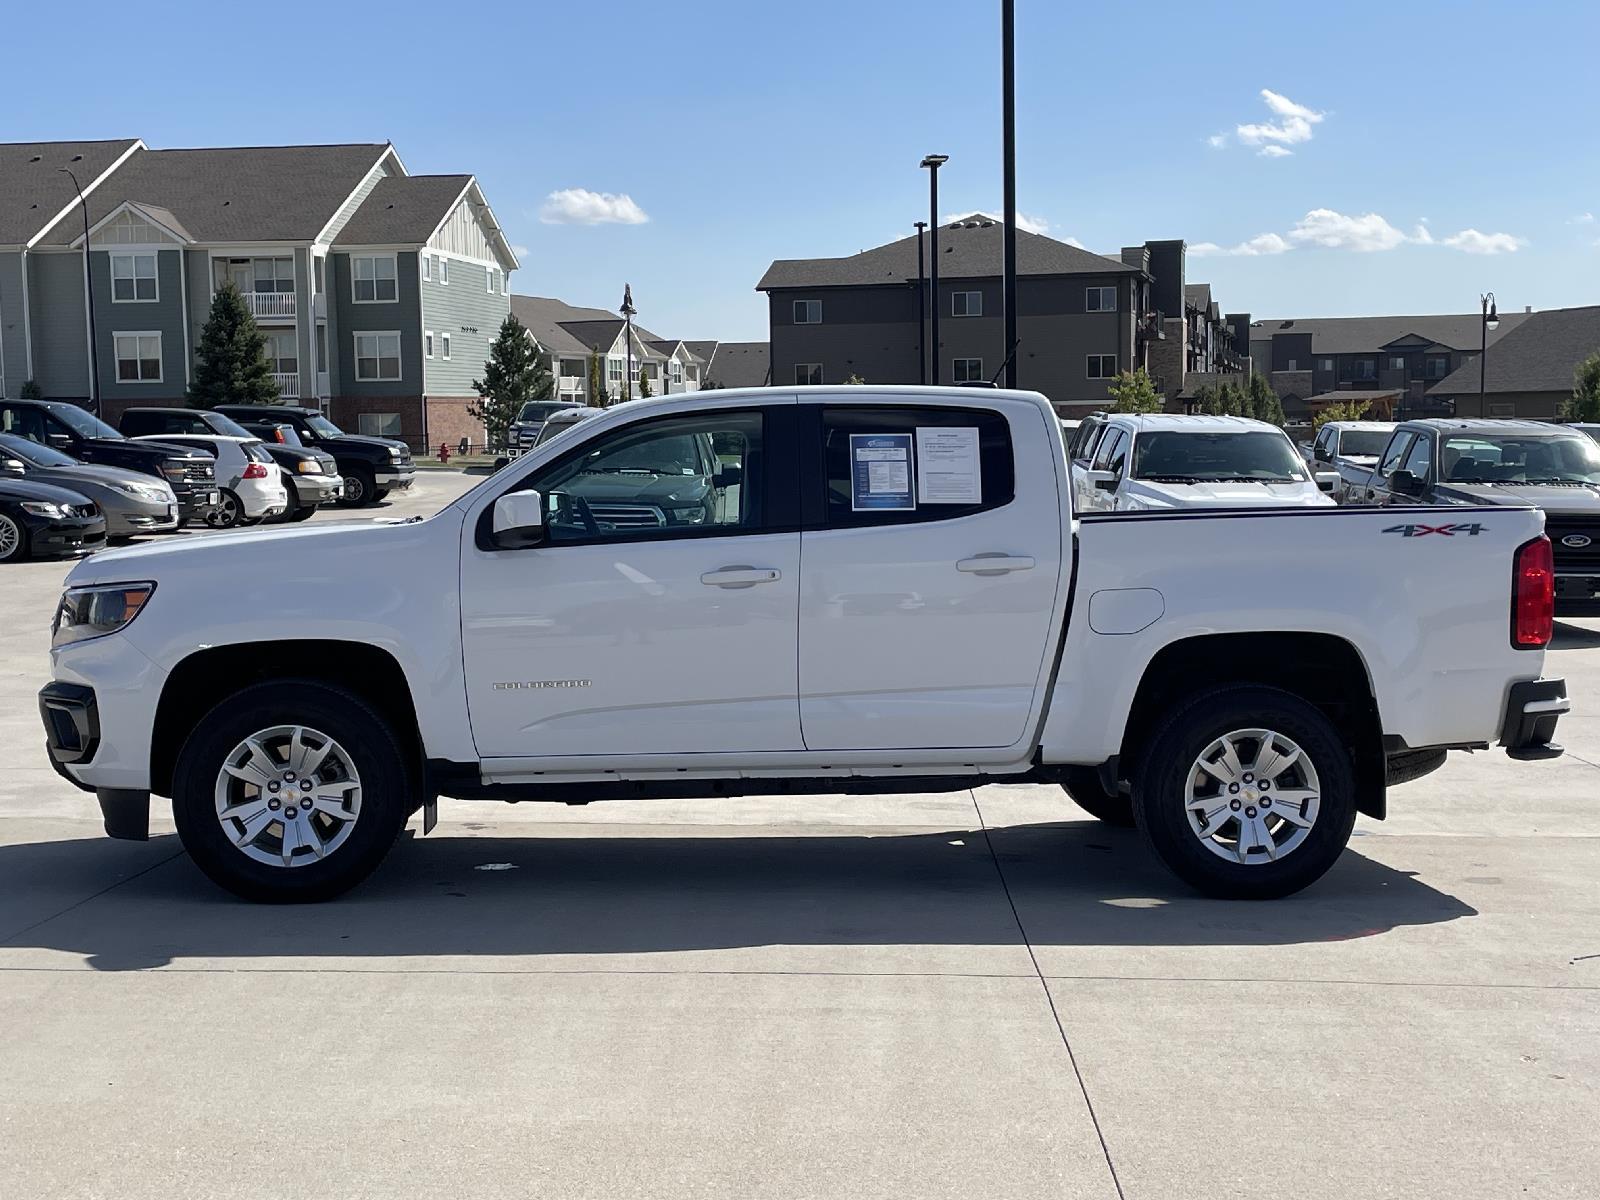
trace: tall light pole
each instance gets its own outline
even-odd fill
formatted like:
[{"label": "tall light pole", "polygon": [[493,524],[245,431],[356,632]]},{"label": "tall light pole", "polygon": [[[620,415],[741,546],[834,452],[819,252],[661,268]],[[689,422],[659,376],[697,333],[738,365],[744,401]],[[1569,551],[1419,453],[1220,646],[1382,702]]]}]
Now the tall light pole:
[{"label": "tall light pole", "polygon": [[632,319],[636,312],[631,295],[631,284],[625,283],[625,291],[622,305],[619,311],[625,318],[626,338],[626,370],[622,399],[631,399],[634,381],[633,372],[633,330]]},{"label": "tall light pole", "polygon": [[919,384],[927,385],[927,355],[926,351],[927,301],[926,273],[923,237],[929,222],[917,221],[915,225],[917,233],[918,283],[919,324],[918,350],[919,354]]},{"label": "tall light pole", "polygon": [[929,250],[930,334],[931,382],[935,387],[940,383],[939,346],[939,299],[938,280],[939,276],[938,249],[938,169],[948,161],[949,156],[934,154],[925,156],[920,166],[929,170],[930,186],[930,222],[931,236]]},{"label": "tall light pole", "polygon": [[95,309],[92,285],[90,247],[90,228],[86,200],[75,174],[69,168],[58,168],[58,172],[68,174],[73,183],[79,197],[84,229],[84,245],[83,250],[87,316],[91,363],[90,396],[91,411],[98,417],[100,413],[98,366],[98,349],[96,333]]},{"label": "tall light pole", "polygon": [[1005,387],[1015,389],[1018,385],[1016,348],[1017,340],[1016,223],[1015,88],[1015,41],[1014,0],[1002,0],[1003,176],[1003,322]]},{"label": "tall light pole", "polygon": [[1479,417],[1487,416],[1486,387],[1486,367],[1487,333],[1498,326],[1496,299],[1493,292],[1487,292],[1480,297],[1482,309],[1480,361],[1480,406]]}]

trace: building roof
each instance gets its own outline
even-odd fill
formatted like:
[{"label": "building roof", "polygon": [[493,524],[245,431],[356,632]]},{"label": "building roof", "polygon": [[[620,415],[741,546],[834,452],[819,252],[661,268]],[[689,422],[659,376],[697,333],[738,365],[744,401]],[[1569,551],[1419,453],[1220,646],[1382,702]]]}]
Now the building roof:
[{"label": "building roof", "polygon": [[692,355],[703,363],[709,364],[716,350],[718,344],[716,340],[691,340],[684,343]]},{"label": "building roof", "polygon": [[[1250,333],[1252,342],[1267,340],[1278,334],[1312,334],[1312,354],[1374,353],[1412,334],[1426,342],[1461,351],[1478,350],[1481,336],[1481,313],[1465,314],[1415,315],[1262,320]],[[1488,333],[1491,346],[1534,314],[1503,313],[1497,329]]]},{"label": "building roof", "polygon": [[717,344],[706,374],[706,383],[717,387],[732,388],[767,386],[770,382],[770,345],[766,342],[722,342]]},{"label": "building roof", "polygon": [[[1575,368],[1585,357],[1600,350],[1600,305],[1576,308],[1549,310],[1521,316],[1521,321],[1507,334],[1493,342],[1484,367],[1484,389],[1486,393],[1571,392]],[[1429,396],[1476,395],[1479,391],[1479,366],[1475,358],[1429,389]]]},{"label": "building roof", "polygon": [[[176,150],[136,150],[110,179],[88,197],[90,223],[97,223],[126,200],[170,210],[198,242],[308,242],[315,239],[389,147],[385,144],[354,144],[215,148]],[[73,222],[62,221],[52,229],[43,244],[69,245],[82,229]]]},{"label": "building roof", "polygon": [[1211,291],[1209,283],[1193,283],[1184,285],[1184,298],[1186,303],[1202,311],[1208,310],[1212,303]]},{"label": "building roof", "polygon": [[391,175],[380,180],[334,240],[335,244],[382,245],[423,244],[430,238],[472,181],[472,175],[455,174],[451,175]]},{"label": "building roof", "polygon": [[[621,322],[605,310],[572,306],[559,299],[512,294],[510,298],[512,312],[547,352],[571,355],[588,355],[593,347],[566,327],[567,323]],[[604,343],[608,347],[615,338],[615,332]]]},{"label": "building roof", "polygon": [[[0,143],[0,245],[25,245],[77,200],[77,190],[63,168],[72,171],[85,190],[123,155],[140,144],[136,138],[99,141]],[[90,195],[91,212],[95,201],[93,191]]]},{"label": "building roof", "polygon": [[1387,389],[1353,389],[1335,390],[1316,394],[1305,398],[1304,402],[1309,405],[1316,405],[1364,401],[1371,402],[1389,399],[1397,399],[1402,396],[1404,390],[1397,388]]},{"label": "building roof", "polygon": [[[757,290],[811,287],[833,287],[904,284],[918,280],[918,235],[912,236],[846,257],[773,261],[757,286]],[[996,278],[1001,274],[1003,224],[994,218],[976,214],[939,226],[939,272],[942,279]],[[1054,239],[1017,228],[1017,268],[1019,276],[1139,274],[1137,268]],[[932,231],[923,234],[925,261],[931,254]]]}]

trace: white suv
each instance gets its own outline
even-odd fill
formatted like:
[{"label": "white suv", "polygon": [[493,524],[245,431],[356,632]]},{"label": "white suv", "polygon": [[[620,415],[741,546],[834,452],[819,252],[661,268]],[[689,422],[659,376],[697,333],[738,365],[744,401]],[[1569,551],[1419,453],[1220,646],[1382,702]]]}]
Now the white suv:
[{"label": "white suv", "polygon": [[1230,416],[1110,414],[1087,465],[1073,463],[1075,501],[1080,511],[1129,511],[1188,507],[1229,508],[1271,506],[1310,507],[1334,504],[1308,471],[1293,442],[1280,428],[1254,419]]},{"label": "white suv", "polygon": [[239,525],[250,525],[282,514],[289,504],[281,470],[260,439],[218,435],[160,434],[135,439],[182,445],[211,453],[216,459],[216,481],[221,490],[220,503],[205,519],[212,528],[229,528]]}]

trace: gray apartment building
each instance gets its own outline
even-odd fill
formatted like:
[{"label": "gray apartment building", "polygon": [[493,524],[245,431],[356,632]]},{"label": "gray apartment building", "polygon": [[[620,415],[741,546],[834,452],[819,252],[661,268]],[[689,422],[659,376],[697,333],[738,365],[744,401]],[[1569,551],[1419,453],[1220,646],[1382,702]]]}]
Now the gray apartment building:
[{"label": "gray apartment building", "polygon": [[[906,238],[847,257],[774,261],[756,287],[769,297],[769,377],[773,385],[840,383],[854,376],[870,383],[918,383],[926,304],[939,305],[938,375],[941,383],[979,383],[999,375],[1004,363],[1001,264],[1003,226],[993,217],[977,214],[939,227],[939,293],[933,297],[919,271],[918,236]],[[1064,415],[1107,405],[1107,386],[1121,372],[1144,366],[1167,396],[1178,397],[1189,372],[1247,368],[1246,347],[1235,333],[1248,325],[1248,316],[1224,317],[1206,294],[1186,295],[1184,242],[1152,242],[1126,248],[1114,259],[1020,228],[1017,233],[1018,385],[1043,392]],[[931,233],[922,234],[923,261],[933,254]]]},{"label": "gray apartment building", "polygon": [[[237,286],[265,335],[275,377],[286,402],[317,405],[347,429],[405,438],[417,450],[466,437],[480,442],[483,428],[466,414],[491,344],[509,307],[508,275],[519,265],[476,180],[472,175],[411,175],[389,143],[153,150],[137,139],[0,145],[0,395],[15,397],[31,379],[48,399],[91,400],[91,308],[102,413],[113,422],[127,406],[182,404],[214,291],[228,281]],[[63,169],[75,171],[87,199],[88,250],[77,192]]]},{"label": "gray apartment building", "polygon": [[[510,297],[511,310],[528,330],[541,351],[550,357],[559,400],[605,405],[621,399],[630,368],[635,385],[627,391],[639,395],[638,380],[642,371],[653,396],[694,391],[701,387],[715,342],[691,342],[658,336],[636,322],[632,326],[631,355],[627,324],[620,316],[601,309],[574,306],[554,298],[515,295]],[[590,396],[589,361],[596,354],[603,360],[602,395]]]},{"label": "gray apartment building", "polygon": [[[1459,314],[1262,320],[1249,329],[1250,351],[1256,370],[1267,375],[1290,417],[1303,416],[1321,403],[1338,398],[1337,393],[1357,392],[1389,401],[1400,416],[1449,415],[1451,408],[1436,387],[1478,357],[1484,332],[1480,313]],[[1500,313],[1498,328],[1488,332],[1489,363],[1495,363],[1494,347],[1535,314]]]},{"label": "gray apartment building", "polygon": [[1455,415],[1466,417],[1507,417],[1550,420],[1559,418],[1572,395],[1576,368],[1591,355],[1600,352],[1600,305],[1525,313],[1491,345],[1481,374],[1475,356],[1428,390],[1427,397]]}]

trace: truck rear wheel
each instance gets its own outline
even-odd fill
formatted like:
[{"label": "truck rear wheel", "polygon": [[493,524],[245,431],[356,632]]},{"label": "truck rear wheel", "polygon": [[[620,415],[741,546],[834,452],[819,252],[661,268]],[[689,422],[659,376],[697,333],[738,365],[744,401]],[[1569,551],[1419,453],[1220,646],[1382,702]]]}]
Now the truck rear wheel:
[{"label": "truck rear wheel", "polygon": [[246,899],[269,903],[328,900],[361,882],[377,867],[405,825],[413,789],[403,749],[388,723],[355,694],[312,680],[260,683],[226,698],[199,722],[178,754],[173,781],[174,816],[180,838],[197,865],[218,885]]},{"label": "truck rear wheel", "polygon": [[1214,689],[1193,697],[1162,723],[1151,740],[1135,785],[1133,805],[1136,822],[1155,853],[1178,877],[1208,895],[1230,899],[1270,899],[1292,894],[1316,881],[1331,868],[1347,844],[1356,818],[1354,775],[1350,754],[1334,726],[1320,710],[1290,693],[1268,687],[1239,685]]},{"label": "truck rear wheel", "polygon": [[1098,771],[1091,767],[1068,767],[1061,770],[1061,787],[1080,808],[1106,824],[1121,827],[1131,827],[1134,823],[1132,797],[1119,793],[1109,794],[1102,785]]}]

